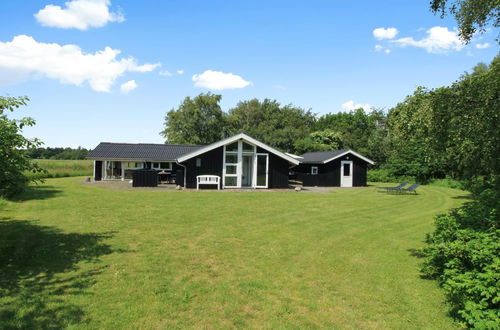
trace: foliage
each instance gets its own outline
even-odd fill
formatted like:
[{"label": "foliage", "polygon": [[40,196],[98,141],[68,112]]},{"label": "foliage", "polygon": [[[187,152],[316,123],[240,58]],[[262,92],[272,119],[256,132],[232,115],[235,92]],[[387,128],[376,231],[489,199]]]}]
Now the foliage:
[{"label": "foliage", "polygon": [[296,152],[294,142],[305,138],[310,132],[315,119],[311,112],[292,105],[287,105],[283,106],[275,100],[264,99],[262,102],[256,99],[240,102],[234,108],[230,109],[227,118],[227,124],[226,131],[231,135],[239,133],[245,133],[271,146],[287,152]]},{"label": "foliage", "polygon": [[89,150],[84,148],[79,147],[75,149],[71,148],[64,148],[56,147],[54,148],[48,147],[46,148],[34,148],[28,151],[28,155],[33,159],[55,159],[78,160],[83,160],[87,157]]},{"label": "foliage", "polygon": [[221,109],[219,103],[222,96],[209,93],[201,94],[193,98],[186,97],[177,109],[173,109],[168,112],[165,118],[165,128],[161,133],[166,139],[167,143],[187,144],[191,144],[195,145],[200,144],[209,144],[220,140],[223,136],[225,115]]},{"label": "foliage", "polygon": [[430,9],[435,13],[440,13],[442,18],[449,12],[454,16],[459,26],[459,35],[461,39],[467,42],[470,42],[472,38],[477,32],[482,33],[486,31],[486,27],[492,22],[493,27],[500,28],[500,0],[430,0]]},{"label": "foliage", "polygon": [[370,182],[377,182],[396,183],[400,183],[404,181],[410,182],[414,182],[416,181],[414,177],[408,176],[394,176],[390,170],[382,168],[377,168],[379,169],[369,169],[367,172],[367,181]]},{"label": "foliage", "polygon": [[355,150],[380,164],[385,162],[387,151],[387,129],[386,116],[382,110],[373,110],[367,114],[362,108],[354,111],[348,112],[329,113],[319,117],[313,127],[315,131],[331,130],[339,133],[343,143],[343,147]]},{"label": "foliage", "polygon": [[9,111],[12,112],[21,106],[24,106],[30,100],[26,97],[4,97],[0,96],[0,190],[0,196],[10,197],[22,191],[30,181],[24,174],[25,171],[30,171],[34,173],[42,171],[39,167],[31,161],[26,151],[32,148],[38,147],[41,143],[38,139],[27,139],[22,134],[22,129],[26,126],[32,126],[36,123],[32,118],[26,117],[19,119],[9,119],[5,112]]},{"label": "foliage", "polygon": [[343,148],[344,144],[341,137],[340,133],[328,129],[321,131],[317,131],[309,134],[305,139],[299,140],[295,142],[295,150],[298,154],[302,154],[308,152],[321,151],[334,150],[338,150]]},{"label": "foliage", "polygon": [[447,314],[442,291],[433,282],[421,279],[414,259],[408,257],[408,250],[421,247],[424,234],[431,230],[433,216],[460,205],[464,200],[457,198],[465,192],[439,187],[421,187],[417,196],[405,197],[374,193],[373,189],[345,189],[323,194],[270,192],[241,192],[207,193],[192,191],[123,191],[105,188],[108,184],[81,184],[82,178],[47,179],[44,184],[32,187],[0,212],[0,283],[17,284],[19,290],[0,290],[0,328],[44,329],[49,328],[107,329],[138,328],[320,328],[457,329],[458,325]]},{"label": "foliage", "polygon": [[465,74],[451,86],[430,90],[420,87],[410,96],[388,112],[390,151],[386,166],[394,176],[405,175],[415,176],[420,182],[426,182],[434,178],[443,178],[447,175],[465,180],[481,176],[489,176],[500,172],[500,133],[499,89],[500,83],[500,58],[495,58],[489,67],[482,64],[477,66],[472,74]]},{"label": "foliage", "polygon": [[497,177],[474,188],[474,200],[445,215],[441,215],[436,218],[436,229],[427,239],[428,246],[422,250],[426,258],[422,271],[429,277],[438,279],[446,292],[453,307],[453,312],[463,320],[468,326],[477,328],[492,329],[500,325],[500,193],[498,188],[499,178]]}]

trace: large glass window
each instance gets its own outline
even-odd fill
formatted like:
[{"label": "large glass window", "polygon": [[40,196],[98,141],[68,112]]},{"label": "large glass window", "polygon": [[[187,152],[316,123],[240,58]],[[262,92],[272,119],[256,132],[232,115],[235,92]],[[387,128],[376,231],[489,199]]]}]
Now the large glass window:
[{"label": "large glass window", "polygon": [[109,179],[120,179],[121,177],[121,175],[122,163],[117,161],[109,161],[107,162],[106,171],[106,178]]}]

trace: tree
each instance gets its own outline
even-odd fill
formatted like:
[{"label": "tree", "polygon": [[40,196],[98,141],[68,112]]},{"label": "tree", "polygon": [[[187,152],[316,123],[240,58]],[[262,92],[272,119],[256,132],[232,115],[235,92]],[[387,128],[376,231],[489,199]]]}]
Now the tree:
[{"label": "tree", "polygon": [[484,33],[491,20],[493,27],[499,28],[500,24],[500,0],[431,0],[430,5],[431,11],[435,13],[440,13],[442,18],[449,12],[454,16],[459,26],[459,37],[467,43],[469,43],[476,32]]},{"label": "tree", "polygon": [[27,97],[0,97],[0,196],[11,197],[23,190],[30,181],[24,173],[27,171],[37,172],[42,171],[37,165],[30,160],[27,150],[38,147],[42,143],[37,139],[27,139],[22,134],[22,129],[26,126],[32,126],[36,123],[32,118],[26,117],[19,119],[9,119],[5,112],[9,111],[12,112],[21,106],[25,106],[29,100]]},{"label": "tree", "polygon": [[318,131],[311,133],[305,138],[301,140],[296,141],[295,145],[295,149],[298,154],[302,154],[307,152],[322,151],[333,150],[337,150],[342,149],[344,144],[341,137],[340,133],[327,129],[328,130]]},{"label": "tree", "polygon": [[363,154],[379,163],[385,161],[387,157],[387,137],[388,131],[386,114],[381,110],[373,110],[367,114],[363,109],[359,109],[349,112],[342,112],[325,114],[318,119],[312,128],[316,131],[331,130],[339,133],[343,143],[343,147],[352,149]]},{"label": "tree", "polygon": [[225,115],[219,104],[222,96],[209,93],[199,95],[194,98],[186,97],[180,105],[178,109],[173,109],[168,112],[165,118],[165,128],[161,133],[166,139],[166,143],[189,144],[209,144],[218,141],[223,137],[223,133],[225,120]]},{"label": "tree", "polygon": [[229,134],[245,133],[271,146],[287,152],[295,152],[295,141],[305,138],[310,132],[315,119],[313,113],[292,105],[281,106],[277,101],[266,99],[262,101],[255,99],[247,101],[239,102],[236,107],[230,110],[227,119],[227,130]]}]

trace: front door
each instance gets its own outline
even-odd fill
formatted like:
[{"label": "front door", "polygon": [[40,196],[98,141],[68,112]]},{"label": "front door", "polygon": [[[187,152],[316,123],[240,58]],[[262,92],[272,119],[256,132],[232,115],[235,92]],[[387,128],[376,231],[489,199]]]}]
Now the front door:
[{"label": "front door", "polygon": [[242,187],[250,187],[252,186],[253,162],[253,155],[243,155],[242,158]]},{"label": "front door", "polygon": [[268,154],[256,154],[256,176],[255,183],[256,181],[255,187],[258,188],[267,188],[268,186]]},{"label": "front door", "polygon": [[341,161],[341,187],[352,187],[353,185],[353,162],[351,161]]}]

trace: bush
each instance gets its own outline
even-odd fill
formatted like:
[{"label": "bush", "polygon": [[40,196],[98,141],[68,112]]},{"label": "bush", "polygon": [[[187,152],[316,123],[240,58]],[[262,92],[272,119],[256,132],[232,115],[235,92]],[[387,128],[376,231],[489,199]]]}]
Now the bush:
[{"label": "bush", "polygon": [[441,215],[436,218],[436,230],[427,237],[428,246],[421,250],[426,259],[422,268],[423,273],[428,277],[437,279],[446,292],[448,298],[452,305],[452,313],[463,321],[465,326],[487,329],[497,328],[500,323],[500,218],[499,210],[500,204],[500,194],[498,188],[494,186],[484,187],[481,192],[476,194],[473,201],[465,204],[460,208],[453,210],[448,215]]},{"label": "bush", "polygon": [[416,182],[415,178],[414,178],[410,176],[395,176],[391,174],[390,170],[386,169],[370,169],[367,173],[367,181],[372,182],[378,182],[399,183],[404,181],[411,182]]},{"label": "bush", "polygon": [[430,182],[430,185],[444,187],[456,189],[464,189],[464,185],[460,181],[453,179],[449,177],[447,177],[443,179],[435,179]]}]

